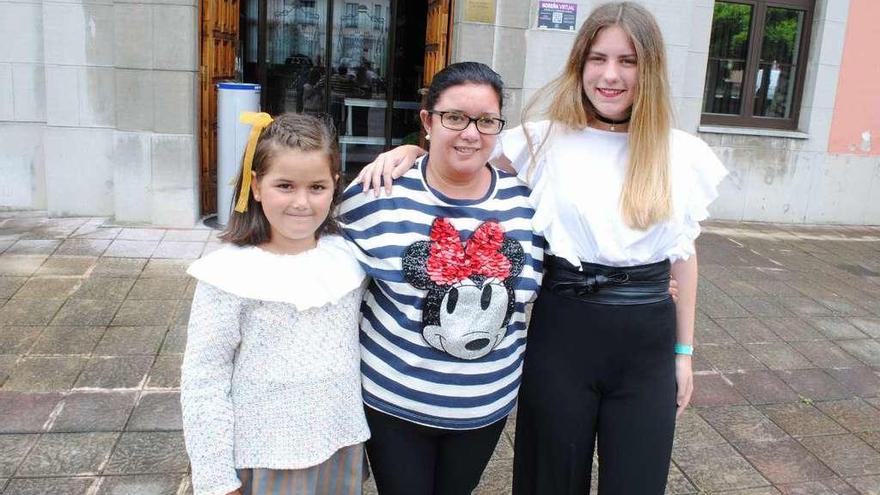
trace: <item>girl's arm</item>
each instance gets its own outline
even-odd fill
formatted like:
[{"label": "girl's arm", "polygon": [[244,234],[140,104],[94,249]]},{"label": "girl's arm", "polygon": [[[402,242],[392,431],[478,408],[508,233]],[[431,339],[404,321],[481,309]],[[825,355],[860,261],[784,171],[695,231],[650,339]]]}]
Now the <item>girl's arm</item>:
[{"label": "girl's arm", "polygon": [[183,425],[186,448],[191,461],[193,489],[197,493],[225,494],[236,491],[241,485],[235,469],[233,452],[234,426],[233,404],[230,396],[234,357],[240,342],[239,318],[243,300],[203,282],[199,282],[194,296],[188,328],[187,341],[181,373],[181,398]]},{"label": "girl's arm", "polygon": [[[677,320],[676,337],[676,342],[682,344],[693,345],[698,274],[697,257],[695,253],[686,260],[678,260],[671,265],[671,277],[677,281],[678,291],[678,300],[676,304],[676,316]],[[689,404],[693,390],[692,357],[688,355],[676,354],[676,379],[678,387],[677,398],[677,416],[681,414]]]}]

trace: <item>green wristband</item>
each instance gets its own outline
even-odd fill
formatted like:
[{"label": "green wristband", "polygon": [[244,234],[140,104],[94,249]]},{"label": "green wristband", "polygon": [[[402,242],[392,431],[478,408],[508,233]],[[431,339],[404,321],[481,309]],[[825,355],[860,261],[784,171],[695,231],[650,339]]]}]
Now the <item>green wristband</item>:
[{"label": "green wristband", "polygon": [[675,354],[687,355],[689,356],[693,355],[693,351],[694,349],[692,345],[682,344],[680,343],[676,343],[674,349]]}]

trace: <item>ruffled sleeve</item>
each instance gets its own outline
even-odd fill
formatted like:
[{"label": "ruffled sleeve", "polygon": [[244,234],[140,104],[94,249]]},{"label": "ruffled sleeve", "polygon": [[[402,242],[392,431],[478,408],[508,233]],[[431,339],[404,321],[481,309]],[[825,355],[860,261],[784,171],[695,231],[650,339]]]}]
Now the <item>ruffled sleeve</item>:
[{"label": "ruffled sleeve", "polygon": [[[529,149],[529,141],[526,136],[527,131],[533,146],[537,146],[544,138],[549,128],[549,121],[526,122],[517,127],[502,132],[490,157],[490,162],[502,155],[508,159],[520,179],[527,183],[531,183],[527,178],[530,164],[532,160],[532,154]],[[541,169],[547,154],[542,152],[537,158],[536,173]]]},{"label": "ruffled sleeve", "polygon": [[[680,157],[688,161],[687,178],[689,182],[686,186],[687,196],[683,202],[683,222],[678,236],[678,240],[675,250],[670,254],[670,258],[673,262],[680,259],[686,260],[695,253],[695,241],[701,232],[700,222],[709,217],[708,207],[718,196],[718,187],[720,183],[727,175],[728,171],[708,145],[700,139],[689,135],[684,135],[683,143],[688,149],[682,151]],[[680,146],[677,142],[672,146]]]}]

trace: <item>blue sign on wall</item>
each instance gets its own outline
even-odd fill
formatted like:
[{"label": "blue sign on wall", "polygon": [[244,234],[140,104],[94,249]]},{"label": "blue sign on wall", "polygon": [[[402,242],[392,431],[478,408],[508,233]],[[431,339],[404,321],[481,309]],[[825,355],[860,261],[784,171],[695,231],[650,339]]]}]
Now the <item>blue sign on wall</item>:
[{"label": "blue sign on wall", "polygon": [[551,29],[557,29],[575,31],[577,11],[577,4],[571,3],[541,1],[539,4],[538,28]]}]

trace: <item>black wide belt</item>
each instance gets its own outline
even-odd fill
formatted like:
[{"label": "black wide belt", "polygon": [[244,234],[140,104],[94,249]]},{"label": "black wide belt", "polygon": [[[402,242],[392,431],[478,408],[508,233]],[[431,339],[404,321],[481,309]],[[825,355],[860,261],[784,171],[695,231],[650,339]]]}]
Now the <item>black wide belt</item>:
[{"label": "black wide belt", "polygon": [[630,305],[654,303],[669,299],[670,264],[668,260],[646,265],[623,267],[614,267],[591,263],[581,263],[580,269],[563,259],[549,254],[544,261],[544,290],[548,289],[559,295],[595,303],[613,305]]}]

